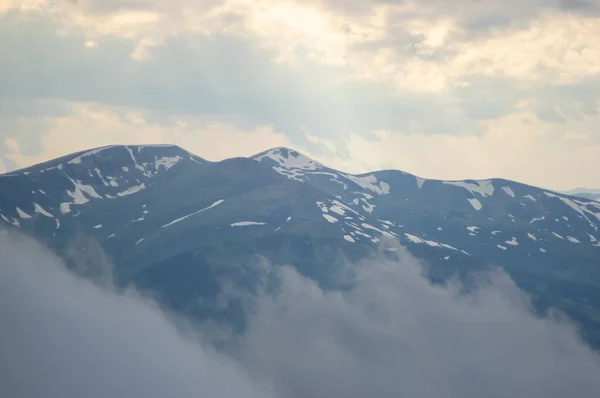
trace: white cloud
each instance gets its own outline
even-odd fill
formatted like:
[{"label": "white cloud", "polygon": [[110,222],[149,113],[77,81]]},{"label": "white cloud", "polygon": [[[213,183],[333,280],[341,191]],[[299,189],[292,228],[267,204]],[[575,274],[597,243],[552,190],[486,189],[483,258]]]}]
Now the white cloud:
[{"label": "white cloud", "polygon": [[214,120],[192,115],[185,116],[187,123],[181,124],[181,115],[169,115],[165,117],[167,122],[150,122],[144,117],[152,117],[153,113],[135,109],[102,106],[98,104],[87,104],[76,103],[70,104],[72,111],[71,115],[46,119],[50,128],[41,137],[42,152],[34,154],[26,154],[21,151],[13,151],[7,154],[19,167],[23,167],[74,152],[100,146],[116,144],[175,144],[209,160],[217,160],[237,156],[249,156],[271,147],[292,145],[285,135],[274,131],[271,126],[257,126],[248,130],[240,129],[220,119]]},{"label": "white cloud", "polygon": [[333,153],[333,154],[337,153],[337,147],[336,143],[332,140],[321,138],[312,134],[308,132],[305,132],[305,138],[310,142],[317,145],[322,146],[329,152]]},{"label": "white cloud", "polygon": [[43,10],[47,3],[47,0],[0,0],[0,13],[6,12],[10,10],[17,10],[25,12],[30,12]]},{"label": "white cloud", "polygon": [[18,140],[14,137],[7,137],[5,140],[5,144],[7,149],[9,153],[19,153],[20,151],[20,146]]},{"label": "white cloud", "polygon": [[570,189],[576,186],[590,186],[600,181],[600,169],[594,166],[600,158],[600,143],[581,139],[591,136],[598,122],[597,118],[587,121],[569,123],[574,132],[563,134],[563,125],[540,121],[532,113],[520,112],[498,119],[481,122],[482,135],[429,134],[417,132],[401,132],[379,131],[372,136],[352,135],[341,145],[347,152],[347,158],[327,157],[319,160],[331,167],[350,166],[346,171],[362,172],[388,168],[400,169],[427,178],[456,180],[460,179],[505,178],[553,189]]}]

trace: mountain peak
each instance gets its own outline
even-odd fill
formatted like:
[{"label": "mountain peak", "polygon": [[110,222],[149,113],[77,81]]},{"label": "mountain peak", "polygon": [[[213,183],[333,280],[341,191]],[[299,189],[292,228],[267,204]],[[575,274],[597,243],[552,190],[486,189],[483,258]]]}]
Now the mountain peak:
[{"label": "mountain peak", "polygon": [[133,162],[135,167],[140,170],[141,166],[137,162],[139,157],[147,163],[155,163],[156,167],[163,166],[167,167],[174,162],[184,159],[188,159],[198,163],[205,163],[205,160],[191,153],[176,145],[164,144],[157,144],[153,145],[109,145],[76,152],[45,162],[33,165],[4,174],[4,176],[8,176],[23,173],[45,172],[56,168],[60,169],[67,165],[72,167],[97,165],[106,162],[112,164],[115,160],[120,158],[124,162]]},{"label": "mountain peak", "polygon": [[251,159],[255,160],[262,163],[268,163],[273,166],[289,170],[299,169],[304,170],[316,170],[325,168],[325,166],[320,163],[315,161],[293,149],[284,147],[276,147],[252,156]]},{"label": "mountain peak", "polygon": [[95,148],[70,155],[72,158],[67,162],[70,164],[80,164],[84,158],[100,154],[105,151],[118,150],[122,151],[123,149],[127,150],[132,157],[136,154],[139,154],[143,152],[152,152],[153,155],[163,155],[165,156],[177,154],[187,157],[190,156],[195,156],[177,145],[167,144],[154,144],[152,145],[111,145]]}]

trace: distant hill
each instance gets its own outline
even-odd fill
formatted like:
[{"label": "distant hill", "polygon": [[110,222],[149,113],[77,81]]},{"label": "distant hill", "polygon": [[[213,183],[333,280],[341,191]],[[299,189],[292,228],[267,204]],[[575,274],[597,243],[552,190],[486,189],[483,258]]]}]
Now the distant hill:
[{"label": "distant hill", "polygon": [[593,189],[577,188],[572,190],[563,192],[567,194],[586,198],[599,200],[600,198],[600,189]]}]

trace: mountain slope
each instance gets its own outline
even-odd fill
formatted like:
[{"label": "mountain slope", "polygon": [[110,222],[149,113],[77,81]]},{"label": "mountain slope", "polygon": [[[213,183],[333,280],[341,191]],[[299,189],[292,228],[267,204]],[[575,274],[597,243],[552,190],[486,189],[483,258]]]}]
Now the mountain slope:
[{"label": "mountain slope", "polygon": [[239,316],[234,301],[224,310],[215,303],[223,281],[251,290],[260,278],[260,255],[277,264],[292,263],[304,274],[326,285],[335,281],[343,259],[357,260],[378,250],[384,237],[396,238],[430,266],[431,278],[445,278],[456,272],[464,274],[491,264],[504,267],[522,287],[536,294],[539,304],[561,307],[585,326],[591,340],[597,338],[600,301],[600,202],[562,194],[506,180],[462,181],[427,180],[393,169],[355,176],[331,169],[288,148],[275,148],[248,158],[237,158],[211,163],[176,146],[111,146],[73,154],[0,177],[0,225],[34,235],[75,264],[91,240],[98,243],[114,262],[116,276],[121,284],[133,283],[157,292],[168,306],[200,316]]}]

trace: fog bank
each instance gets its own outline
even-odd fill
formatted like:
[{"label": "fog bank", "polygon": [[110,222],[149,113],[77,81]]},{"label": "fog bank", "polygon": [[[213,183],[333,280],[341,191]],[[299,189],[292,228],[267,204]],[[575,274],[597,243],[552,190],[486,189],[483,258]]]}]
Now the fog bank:
[{"label": "fog bank", "polygon": [[259,397],[272,398],[434,397],[595,397],[600,395],[600,369],[598,356],[579,339],[573,327],[557,318],[538,318],[532,313],[527,298],[503,272],[489,274],[469,295],[461,294],[459,283],[434,287],[422,276],[419,263],[400,247],[400,262],[378,260],[356,265],[353,288],[345,292],[326,292],[288,267],[275,268],[280,282],[278,294],[261,295],[249,317],[249,330],[224,354],[183,335],[155,303],[132,290],[122,292],[85,280],[66,270],[61,261],[29,238],[0,235],[0,397]]}]

